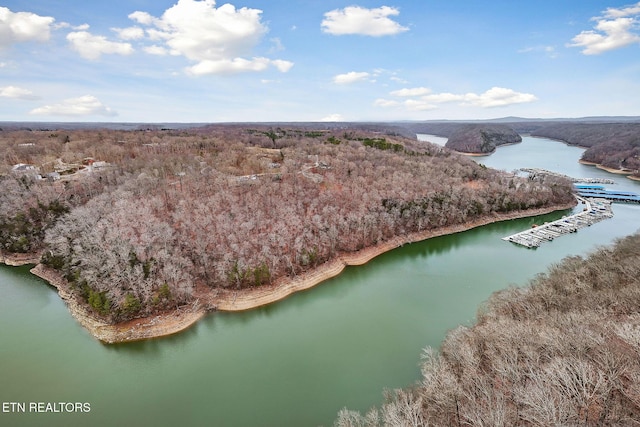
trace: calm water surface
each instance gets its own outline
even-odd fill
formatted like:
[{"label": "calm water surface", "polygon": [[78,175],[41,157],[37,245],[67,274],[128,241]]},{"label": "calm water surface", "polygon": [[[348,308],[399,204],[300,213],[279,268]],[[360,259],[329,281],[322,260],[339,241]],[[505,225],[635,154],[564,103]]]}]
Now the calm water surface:
[{"label": "calm water surface", "polygon": [[[341,407],[363,411],[382,402],[382,389],[408,386],[419,379],[418,359],[423,346],[438,347],[447,331],[461,324],[471,324],[479,307],[493,291],[522,284],[567,255],[581,254],[640,229],[640,206],[615,204],[615,217],[531,250],[502,241],[502,237],[541,222],[556,219],[568,212],[500,223],[407,246],[383,255],[364,266],[347,268],[343,274],[307,292],[300,293],[271,306],[244,313],[215,313],[184,333],[164,339],[112,346],[100,344],[75,322],[53,289],[28,273],[28,268],[0,267],[0,402],[66,402],[89,402],[91,411],[84,414],[22,414],[0,413],[0,425],[108,425],[330,426]],[[542,167],[575,176],[603,176],[618,180],[617,188],[640,192],[639,183],[576,163],[583,150],[548,140],[525,137],[521,144],[499,148],[491,157],[477,158],[480,163],[508,171],[521,167]]]}]

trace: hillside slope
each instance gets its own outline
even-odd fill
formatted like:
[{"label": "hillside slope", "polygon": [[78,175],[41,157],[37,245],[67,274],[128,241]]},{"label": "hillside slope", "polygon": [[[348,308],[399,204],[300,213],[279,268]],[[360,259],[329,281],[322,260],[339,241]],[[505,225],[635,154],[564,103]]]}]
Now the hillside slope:
[{"label": "hillside slope", "polygon": [[469,124],[460,127],[451,133],[445,146],[458,152],[480,154],[489,154],[495,151],[496,147],[507,144],[519,143],[523,140],[518,133],[508,126],[504,125],[474,124]]},{"label": "hillside slope", "polygon": [[337,426],[472,425],[511,425],[534,426],[565,425],[635,425],[640,415],[640,234],[619,240],[613,247],[600,249],[587,258],[569,257],[532,281],[528,287],[507,289],[493,295],[481,312],[476,325],[470,328],[460,326],[448,334],[439,353],[426,348],[422,361],[422,379],[413,388],[391,392],[382,408],[372,410],[365,416],[345,409],[338,415]]},{"label": "hillside slope", "polygon": [[625,170],[640,177],[640,123],[557,123],[540,128],[533,132],[532,136],[539,136],[561,140],[569,144],[588,148],[582,155],[582,161],[598,164],[616,170]]},{"label": "hillside slope", "polygon": [[[266,288],[284,277],[295,277],[334,259],[338,254],[356,252],[407,234],[467,223],[487,216],[564,205],[574,202],[571,183],[561,180],[532,181],[484,167],[439,146],[395,136],[350,129],[336,130],[235,125],[185,130],[159,131],[136,131],[8,132],[0,135],[0,148],[5,153],[4,176],[0,176],[0,249],[9,252],[44,252],[43,263],[63,274],[76,298],[106,322],[117,323],[194,303],[199,295],[221,291]],[[109,165],[99,170],[86,168],[51,182],[13,173],[11,163],[30,163],[44,171],[61,163],[79,165],[87,158],[99,159]]]}]

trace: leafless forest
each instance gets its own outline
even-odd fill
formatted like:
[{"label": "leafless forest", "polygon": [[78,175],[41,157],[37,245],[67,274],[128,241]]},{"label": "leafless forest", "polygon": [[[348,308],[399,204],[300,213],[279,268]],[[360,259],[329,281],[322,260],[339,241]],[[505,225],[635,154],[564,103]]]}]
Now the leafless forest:
[{"label": "leafless forest", "polygon": [[567,258],[536,278],[528,287],[507,289],[496,293],[482,309],[475,326],[468,328],[461,326],[449,333],[439,353],[426,348],[421,362],[422,380],[413,389],[390,391],[385,405],[364,415],[344,409],[339,415],[336,426],[554,426],[637,425],[640,418],[640,276],[640,235],[636,234],[620,241],[610,248],[602,248],[585,259],[578,257]]},{"label": "leafless forest", "polygon": [[573,145],[587,147],[587,150],[583,153],[582,160],[599,164],[609,168],[626,170],[636,176],[640,176],[640,123],[585,123],[581,124],[571,123],[559,123],[536,130],[533,134],[561,140]]},{"label": "leafless forest", "polygon": [[636,177],[640,177],[640,124],[637,118],[603,118],[581,119],[571,121],[545,120],[527,120],[519,121],[515,118],[503,122],[497,121],[477,122],[473,124],[461,122],[421,122],[402,124],[397,124],[398,128],[407,132],[434,134],[449,138],[448,147],[462,152],[489,153],[500,144],[517,142],[511,134],[525,134],[564,141],[568,144],[586,148],[581,160],[602,165],[609,168],[624,170]]},{"label": "leafless forest", "polygon": [[78,296],[108,321],[122,321],[193,301],[195,293],[223,287],[237,289],[268,285],[284,275],[294,276],[341,253],[359,250],[402,234],[465,222],[493,213],[570,203],[573,199],[570,183],[560,180],[535,181],[488,169],[441,147],[397,136],[346,129],[327,130],[239,125],[222,125],[195,129],[130,131],[106,130],[35,131],[21,130],[0,132],[0,241],[4,252],[42,252],[42,262],[62,272]]},{"label": "leafless forest", "polygon": [[499,145],[518,143],[522,141],[522,137],[509,126],[497,124],[467,124],[460,127],[451,133],[446,144],[446,148],[465,153],[488,154],[493,153]]}]

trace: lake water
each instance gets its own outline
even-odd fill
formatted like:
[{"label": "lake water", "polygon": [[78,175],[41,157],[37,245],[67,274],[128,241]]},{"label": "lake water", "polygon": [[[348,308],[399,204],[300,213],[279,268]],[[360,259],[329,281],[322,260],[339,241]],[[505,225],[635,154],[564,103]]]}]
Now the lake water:
[{"label": "lake water", "polygon": [[[614,204],[615,217],[531,250],[504,242],[500,238],[542,222],[556,219],[570,212],[559,212],[541,217],[509,221],[409,245],[382,255],[365,266],[347,268],[342,275],[273,305],[243,313],[214,313],[184,333],[163,339],[120,345],[104,345],[94,339],[73,319],[53,288],[28,273],[28,267],[0,267],[0,425],[65,425],[302,426],[331,425],[341,407],[363,411],[382,402],[383,389],[405,387],[419,379],[419,357],[423,346],[438,347],[448,330],[460,324],[471,324],[480,305],[495,291],[513,285],[521,285],[567,255],[579,255],[640,229],[640,205]],[[494,155],[475,159],[488,166],[508,170],[524,167],[541,167],[570,175],[614,178],[619,183],[615,188],[640,192],[639,183],[576,163],[583,150],[554,141],[525,137],[521,144],[499,148]],[[31,402],[87,402],[91,408],[89,413],[6,413],[10,402],[25,402],[27,411]]]}]

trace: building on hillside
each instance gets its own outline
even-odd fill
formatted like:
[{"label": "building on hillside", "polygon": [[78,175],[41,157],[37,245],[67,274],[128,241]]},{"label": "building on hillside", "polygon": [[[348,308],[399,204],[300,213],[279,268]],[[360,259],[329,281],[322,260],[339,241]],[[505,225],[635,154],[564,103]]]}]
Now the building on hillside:
[{"label": "building on hillside", "polygon": [[20,174],[21,173],[37,173],[37,167],[33,165],[20,163],[15,165],[12,168],[12,172]]}]

